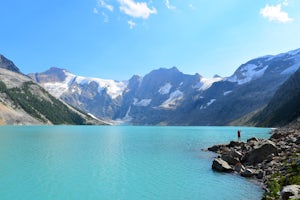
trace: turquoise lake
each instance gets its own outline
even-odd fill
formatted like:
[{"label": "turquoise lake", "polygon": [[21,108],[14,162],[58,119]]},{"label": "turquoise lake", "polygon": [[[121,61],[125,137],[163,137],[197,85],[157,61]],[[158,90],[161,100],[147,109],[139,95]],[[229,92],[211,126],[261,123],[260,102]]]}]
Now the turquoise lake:
[{"label": "turquoise lake", "polygon": [[172,200],[199,199],[203,200],[220,199],[261,199],[263,190],[249,180],[236,175],[213,172],[211,168],[212,161],[216,154],[200,150],[219,143],[226,143],[237,138],[237,129],[242,130],[242,140],[252,137],[269,138],[270,129],[237,127],[154,127],[132,126],[9,126],[2,126],[0,130],[0,199],[30,199],[53,200],[99,199],[118,200],[153,199]]}]

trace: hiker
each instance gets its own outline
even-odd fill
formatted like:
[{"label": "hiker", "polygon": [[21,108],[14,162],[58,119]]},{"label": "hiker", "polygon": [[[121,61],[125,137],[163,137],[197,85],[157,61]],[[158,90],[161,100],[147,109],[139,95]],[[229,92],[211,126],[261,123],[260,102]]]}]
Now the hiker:
[{"label": "hiker", "polygon": [[241,136],[241,131],[239,129],[237,133],[238,137],[238,140],[240,140]]}]

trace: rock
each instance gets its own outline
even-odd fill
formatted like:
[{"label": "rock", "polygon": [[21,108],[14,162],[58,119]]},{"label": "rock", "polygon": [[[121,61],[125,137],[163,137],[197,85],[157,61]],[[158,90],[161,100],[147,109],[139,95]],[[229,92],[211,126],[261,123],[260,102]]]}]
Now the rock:
[{"label": "rock", "polygon": [[277,149],[275,145],[272,141],[268,140],[264,140],[257,146],[252,150],[246,153],[245,155],[242,159],[242,163],[245,163],[249,165],[254,165],[263,161],[269,156],[273,154],[277,154]]},{"label": "rock", "polygon": [[240,159],[241,159],[243,155],[241,155],[243,154],[238,151],[234,150],[233,150],[229,153],[234,157]]},{"label": "rock", "polygon": [[232,172],[233,170],[229,164],[227,162],[220,158],[216,158],[216,160],[215,158],[212,165],[212,169],[213,169],[220,172]]},{"label": "rock", "polygon": [[255,142],[259,142],[259,141],[256,137],[252,137],[252,138],[247,139],[247,143],[250,142],[254,141]]},{"label": "rock", "polygon": [[219,145],[215,145],[211,147],[208,148],[208,150],[213,152],[218,153],[221,149],[225,147],[225,145],[221,145],[223,144]]},{"label": "rock", "polygon": [[222,155],[221,158],[229,164],[231,165],[235,165],[240,162],[240,157],[241,159],[242,155],[240,152],[233,150],[230,151]]},{"label": "rock", "polygon": [[300,145],[300,137],[298,137],[295,143],[295,144]]},{"label": "rock", "polygon": [[281,197],[282,200],[295,199],[300,199],[300,185],[290,185],[283,187],[283,188],[280,193]]},{"label": "rock", "polygon": [[234,171],[238,172],[239,173],[240,173],[245,170],[245,168],[241,163],[237,163],[234,168]]},{"label": "rock", "polygon": [[238,159],[233,157],[229,154],[224,154],[222,155],[221,156],[222,160],[226,161],[229,165],[235,165],[236,163],[240,162]]},{"label": "rock", "polygon": [[262,179],[264,177],[264,173],[261,169],[256,176],[257,179]]},{"label": "rock", "polygon": [[268,162],[271,162],[273,159],[275,155],[273,153],[269,155],[268,155],[266,159],[264,159]]},{"label": "rock", "polygon": [[241,172],[241,176],[246,177],[251,177],[255,175],[257,175],[250,169],[246,169],[246,170]]},{"label": "rock", "polygon": [[234,148],[237,147],[244,145],[244,142],[236,141],[231,141],[227,146],[227,147],[231,147],[229,148],[234,147]]},{"label": "rock", "polygon": [[287,134],[285,132],[275,131],[274,134],[270,137],[271,141],[272,139],[276,139],[275,140],[286,136]]}]

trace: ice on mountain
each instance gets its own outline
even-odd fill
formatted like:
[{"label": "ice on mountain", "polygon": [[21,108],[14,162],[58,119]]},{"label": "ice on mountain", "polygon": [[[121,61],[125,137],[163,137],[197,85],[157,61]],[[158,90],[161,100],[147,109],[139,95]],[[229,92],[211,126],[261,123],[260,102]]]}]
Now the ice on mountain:
[{"label": "ice on mountain", "polygon": [[160,88],[158,92],[163,95],[171,93],[170,92],[170,88],[171,90],[172,86],[170,83],[166,83],[165,85]]},{"label": "ice on mountain", "polygon": [[159,107],[161,108],[168,109],[175,109],[180,105],[181,101],[182,99],[183,101],[184,96],[183,92],[179,91],[181,90],[177,90],[173,92],[172,92],[167,100],[162,103]]}]

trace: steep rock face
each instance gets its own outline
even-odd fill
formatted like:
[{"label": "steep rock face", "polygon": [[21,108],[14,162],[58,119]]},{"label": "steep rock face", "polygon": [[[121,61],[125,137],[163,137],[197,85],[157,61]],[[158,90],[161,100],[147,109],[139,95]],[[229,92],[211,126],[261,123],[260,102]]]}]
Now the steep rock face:
[{"label": "steep rock face", "polygon": [[300,69],[297,70],[278,90],[273,97],[267,107],[251,119],[256,125],[261,126],[283,126],[298,119],[300,116]]},{"label": "steep rock face", "polygon": [[0,53],[0,68],[6,69],[17,73],[20,73],[20,71],[18,67],[16,67],[14,63],[6,58],[2,55]]}]

